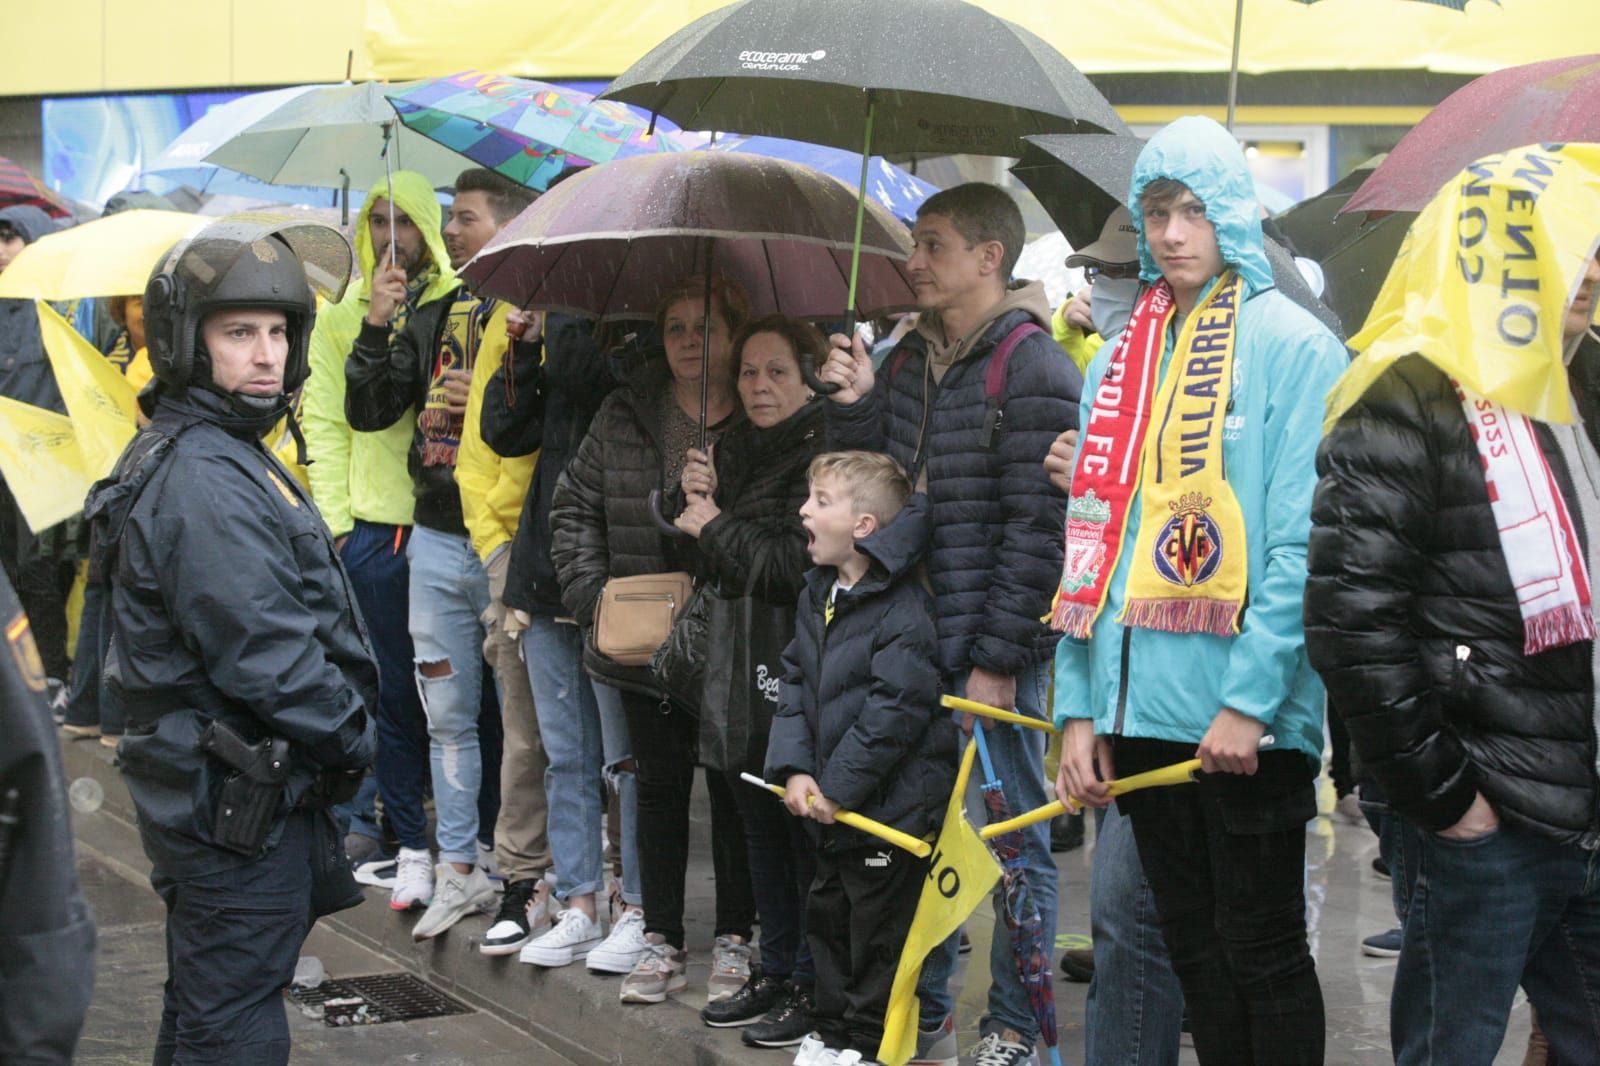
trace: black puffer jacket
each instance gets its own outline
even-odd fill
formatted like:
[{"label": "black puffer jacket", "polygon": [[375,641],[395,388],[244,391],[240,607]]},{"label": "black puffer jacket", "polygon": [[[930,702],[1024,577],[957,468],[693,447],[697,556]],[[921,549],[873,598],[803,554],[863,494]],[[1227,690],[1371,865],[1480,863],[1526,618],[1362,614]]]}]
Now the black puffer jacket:
[{"label": "black puffer jacket", "polygon": [[[1460,404],[1446,375],[1419,357],[1408,357],[1389,369],[1340,421],[1318,452],[1319,483],[1313,506],[1305,619],[1307,649],[1364,762],[1401,814],[1432,831],[1457,823],[1480,790],[1505,822],[1566,841],[1593,839],[1600,830],[1590,642],[1565,646],[1532,656],[1523,655],[1524,629],[1489,502],[1484,475]],[[1571,476],[1546,427],[1535,424],[1541,444],[1575,522],[1580,519]]]},{"label": "black puffer jacket", "polygon": [[563,606],[586,631],[585,667],[598,679],[640,692],[658,692],[648,669],[622,667],[594,651],[589,631],[600,594],[608,578],[694,569],[694,553],[690,540],[666,537],[653,520],[647,499],[652,491],[669,492],[663,477],[661,413],[666,404],[674,403],[671,374],[663,360],[646,363],[602,403],[577,451],[557,482],[551,512],[551,557],[561,586]]},{"label": "black puffer jacket", "polygon": [[544,616],[565,615],[552,558],[550,517],[557,481],[576,452],[593,418],[616,382],[595,338],[592,322],[552,313],[546,320],[543,341],[513,345],[511,358],[502,363],[484,389],[480,428],[483,439],[496,453],[509,458],[540,452],[510,552],[503,602],[509,607]]},{"label": "black puffer jacket", "polygon": [[[824,609],[837,572],[830,566],[809,571],[797,611],[795,637],[785,652],[781,708],[772,725],[764,773],[767,780],[780,785],[797,772],[814,776],[823,795],[847,809],[919,837],[936,830],[949,799],[957,767],[957,739],[952,717],[939,709],[933,603],[913,571],[927,537],[926,499],[919,494],[881,531],[857,544],[873,561],[867,575],[851,589],[838,591],[832,625],[824,625]],[[825,848],[859,847],[874,839],[837,825],[827,829],[809,821]]]},{"label": "black puffer jacket", "polygon": [[700,562],[696,572],[729,597],[749,595],[773,604],[794,604],[811,564],[806,547],[807,537],[798,514],[808,495],[807,470],[812,459],[823,450],[823,414],[821,402],[812,401],[778,425],[763,430],[747,422],[727,434],[714,450],[719,484],[717,495],[722,512],[704,527],[698,540]]},{"label": "black puffer jacket", "polygon": [[[118,752],[148,853],[165,874],[195,876],[251,861],[216,845],[211,833],[214,804],[224,776],[222,767],[196,748],[198,736],[209,718],[224,721],[251,742],[271,734],[291,741],[291,769],[279,813],[285,813],[313,787],[321,770],[360,770],[371,763],[379,680],[364,622],[332,538],[308,494],[257,437],[276,420],[270,416],[250,426],[229,419],[223,399],[194,388],[181,400],[161,399],[151,426],[136,437],[110,478],[96,484],[86,508],[95,534],[90,569],[110,576],[112,629],[105,667],[105,682],[128,710],[128,727]],[[174,438],[166,455],[137,493],[130,475],[149,442],[163,435]],[[265,846],[275,847],[283,825],[281,816]]]},{"label": "black puffer jacket", "polygon": [[999,317],[937,384],[933,381],[923,336],[913,332],[901,344],[908,351],[886,389],[882,381],[900,356],[890,355],[873,391],[853,405],[828,404],[828,446],[885,451],[907,468],[915,484],[925,463],[932,530],[927,566],[937,606],[940,668],[947,674],[962,675],[975,666],[1011,676],[1051,655],[1057,638],[1042,622],[1060,579],[1066,496],[1051,485],[1041,464],[1059,433],[1077,425],[1082,377],[1074,363],[1052,339],[1048,327],[1022,341],[1012,353],[1001,398],[999,423],[986,444],[986,374],[993,351],[1012,329],[1029,320],[1029,313],[1018,308]]}]

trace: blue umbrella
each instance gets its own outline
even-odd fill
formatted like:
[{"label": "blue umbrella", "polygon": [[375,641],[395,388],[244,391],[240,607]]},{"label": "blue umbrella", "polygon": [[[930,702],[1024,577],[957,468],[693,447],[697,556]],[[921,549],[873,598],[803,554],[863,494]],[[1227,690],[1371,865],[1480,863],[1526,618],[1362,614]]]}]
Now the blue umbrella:
[{"label": "blue umbrella", "polygon": [[[734,135],[720,139],[708,147],[713,150],[751,153],[801,163],[855,187],[863,173],[860,153],[838,148],[776,137]],[[923,202],[938,191],[938,187],[875,155],[870,161],[866,193],[898,218],[911,221]]]}]

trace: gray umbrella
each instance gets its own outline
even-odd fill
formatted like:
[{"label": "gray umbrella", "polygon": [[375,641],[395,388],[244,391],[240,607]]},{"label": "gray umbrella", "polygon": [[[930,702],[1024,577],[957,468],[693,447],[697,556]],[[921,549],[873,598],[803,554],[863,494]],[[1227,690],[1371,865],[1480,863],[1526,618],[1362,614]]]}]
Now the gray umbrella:
[{"label": "gray umbrella", "polygon": [[[1027,138],[1028,147],[1012,172],[1037,198],[1074,247],[1081,247],[1097,238],[1105,219],[1118,204],[1126,204],[1135,163],[1145,141],[1133,136],[1040,136]],[[1289,250],[1269,235],[1265,245],[1277,288],[1324,323],[1341,341],[1345,336],[1339,317],[1315,295],[1300,273]]]}]

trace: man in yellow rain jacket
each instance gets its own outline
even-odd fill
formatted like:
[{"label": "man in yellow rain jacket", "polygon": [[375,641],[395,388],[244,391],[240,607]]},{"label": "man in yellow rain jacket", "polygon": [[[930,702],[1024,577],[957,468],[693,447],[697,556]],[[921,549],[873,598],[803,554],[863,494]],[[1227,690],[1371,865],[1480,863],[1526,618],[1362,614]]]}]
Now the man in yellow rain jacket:
[{"label": "man in yellow rain jacket", "polygon": [[[457,485],[457,465],[468,436],[468,402],[480,357],[502,357],[508,342],[506,309],[459,286],[437,300],[422,304],[399,332],[388,321],[404,295],[398,271],[379,269],[373,295],[347,361],[345,415],[356,430],[379,431],[414,418],[416,427],[410,457],[416,501],[411,563],[409,625],[416,653],[416,675],[428,722],[440,865],[434,871],[429,853],[401,847],[391,907],[432,901],[412,933],[418,941],[437,936],[494,894],[485,867],[490,862],[493,797],[499,790],[491,732],[480,738],[480,710],[493,697],[483,673],[484,616],[493,617],[499,601],[482,560],[509,541],[531,467],[501,483],[498,457],[483,449],[481,465],[470,458]],[[474,169],[460,175],[444,236],[451,263],[459,269],[532,199],[532,192],[490,171]],[[507,887],[503,917],[523,917],[548,861],[541,766],[533,773],[512,772],[519,785],[510,796],[503,838],[516,837],[517,880]],[[517,759],[533,757],[525,739],[534,735],[532,701],[524,671],[502,673],[507,719],[523,744],[511,753]],[[520,927],[508,934],[513,944],[527,935]]]},{"label": "man in yellow rain jacket", "polygon": [[369,631],[381,676],[375,773],[357,797],[346,846],[353,859],[377,858],[379,831],[371,817],[373,792],[382,793],[387,823],[401,846],[427,852],[428,842],[424,802],[429,772],[427,726],[413,677],[414,652],[407,623],[409,582],[406,549],[413,519],[413,494],[407,460],[416,420],[409,414],[382,432],[355,432],[346,420],[344,364],[371,301],[373,280],[392,253],[406,273],[405,296],[395,314],[397,331],[418,306],[445,297],[457,286],[442,239],[440,204],[426,179],[412,171],[393,174],[393,235],[385,181],[373,186],[356,222],[354,243],[362,276],[340,303],[320,309],[310,343],[310,376],[303,390],[301,411],[312,494],[338,544]]}]

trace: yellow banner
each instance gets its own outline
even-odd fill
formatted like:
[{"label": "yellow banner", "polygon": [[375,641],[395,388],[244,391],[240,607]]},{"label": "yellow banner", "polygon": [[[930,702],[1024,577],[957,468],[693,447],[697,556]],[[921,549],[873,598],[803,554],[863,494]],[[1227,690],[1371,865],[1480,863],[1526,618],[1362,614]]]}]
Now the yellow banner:
[{"label": "yellow banner", "polygon": [[66,416],[0,396],[0,470],[30,528],[36,533],[80,513],[95,476],[84,462],[71,421]]},{"label": "yellow banner", "polygon": [[1527,146],[1477,161],[1441,190],[1413,223],[1362,330],[1348,342],[1359,353],[1328,397],[1326,427],[1331,427],[1392,363],[1415,352],[1474,392],[1535,420],[1566,423],[1572,420],[1570,395],[1563,357],[1563,318],[1600,237],[1600,144],[1571,144],[1563,146]]},{"label": "yellow banner", "polygon": [[135,390],[122,374],[47,304],[36,300],[43,343],[75,431],[82,457],[95,478],[107,475],[136,430],[137,403]]},{"label": "yellow banner", "polygon": [[888,1066],[903,1066],[915,1051],[919,1005],[915,990],[926,955],[960,927],[995,885],[1001,873],[998,863],[966,819],[963,801],[978,745],[967,744],[939,838],[934,845],[927,876],[896,972],[885,1016],[884,1035],[877,1057]]}]

